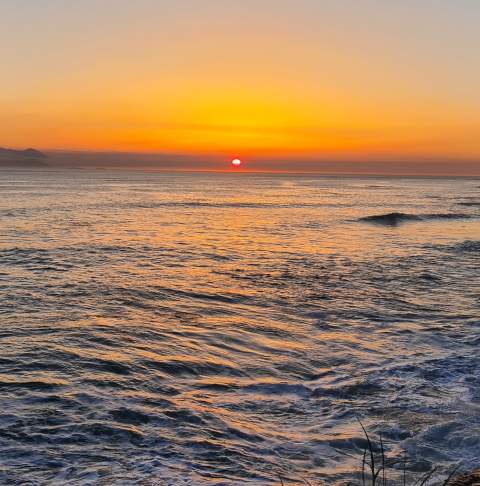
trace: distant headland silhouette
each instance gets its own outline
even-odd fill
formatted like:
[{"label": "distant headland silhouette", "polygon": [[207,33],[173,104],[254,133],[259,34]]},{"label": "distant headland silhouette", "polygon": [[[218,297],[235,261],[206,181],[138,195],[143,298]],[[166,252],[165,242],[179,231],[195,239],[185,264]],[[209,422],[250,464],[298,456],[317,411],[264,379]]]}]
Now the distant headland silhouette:
[{"label": "distant headland silhouette", "polygon": [[0,147],[0,168],[44,168],[49,166],[44,160],[48,158],[47,155],[35,149],[31,148],[23,150],[17,150]]}]

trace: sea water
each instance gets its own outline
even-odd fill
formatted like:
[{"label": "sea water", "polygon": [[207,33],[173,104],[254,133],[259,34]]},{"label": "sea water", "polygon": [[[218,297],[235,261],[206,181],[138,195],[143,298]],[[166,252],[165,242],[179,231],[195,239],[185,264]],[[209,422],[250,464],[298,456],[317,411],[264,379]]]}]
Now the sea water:
[{"label": "sea water", "polygon": [[421,473],[435,465],[445,469],[462,459],[464,469],[476,467],[480,452],[480,179],[345,177],[285,174],[183,173],[83,170],[1,171],[0,182],[0,484],[56,485],[75,484],[267,485],[300,478],[323,479],[328,484],[358,478],[366,443],[359,419],[373,437],[382,436],[387,456],[393,461],[408,455],[408,470]]}]

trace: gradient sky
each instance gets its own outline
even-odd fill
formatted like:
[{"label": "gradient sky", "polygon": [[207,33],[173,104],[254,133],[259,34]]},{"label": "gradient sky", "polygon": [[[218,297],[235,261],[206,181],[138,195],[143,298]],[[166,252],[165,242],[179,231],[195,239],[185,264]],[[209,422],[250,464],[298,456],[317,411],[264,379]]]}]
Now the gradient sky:
[{"label": "gradient sky", "polygon": [[180,0],[81,0],[1,0],[0,5],[0,146],[118,151],[165,152],[259,158],[395,161],[464,161],[470,165],[480,161],[480,0]]}]

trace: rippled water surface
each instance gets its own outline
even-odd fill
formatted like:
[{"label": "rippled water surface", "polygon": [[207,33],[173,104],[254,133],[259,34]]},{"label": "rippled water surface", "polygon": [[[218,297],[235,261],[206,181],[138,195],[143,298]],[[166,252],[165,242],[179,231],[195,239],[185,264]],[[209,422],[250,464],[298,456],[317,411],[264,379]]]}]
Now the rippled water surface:
[{"label": "rippled water surface", "polygon": [[279,484],[278,475],[324,479],[330,484],[354,477],[360,466],[364,442],[357,415],[372,432],[383,434],[391,458],[407,452],[412,459],[411,468],[424,471],[433,463],[447,466],[462,457],[466,469],[477,465],[480,454],[480,180],[459,179],[345,178],[284,175],[216,174],[177,174],[100,171],[4,171],[0,173],[0,483],[5,484],[133,484],[212,485]]}]

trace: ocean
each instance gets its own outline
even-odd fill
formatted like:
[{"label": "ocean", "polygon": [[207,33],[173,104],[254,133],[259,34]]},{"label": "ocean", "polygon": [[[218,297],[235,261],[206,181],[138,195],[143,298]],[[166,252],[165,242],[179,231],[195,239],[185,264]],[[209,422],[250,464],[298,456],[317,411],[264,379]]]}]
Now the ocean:
[{"label": "ocean", "polygon": [[460,461],[465,471],[478,466],[480,450],[480,179],[343,177],[303,174],[181,173],[98,170],[1,171],[0,176],[0,483],[7,485],[277,485],[322,480],[328,485],[358,479],[366,442],[359,420],[373,438],[381,435],[388,459],[395,461],[408,455],[407,474],[422,474],[435,465],[444,471]]}]

